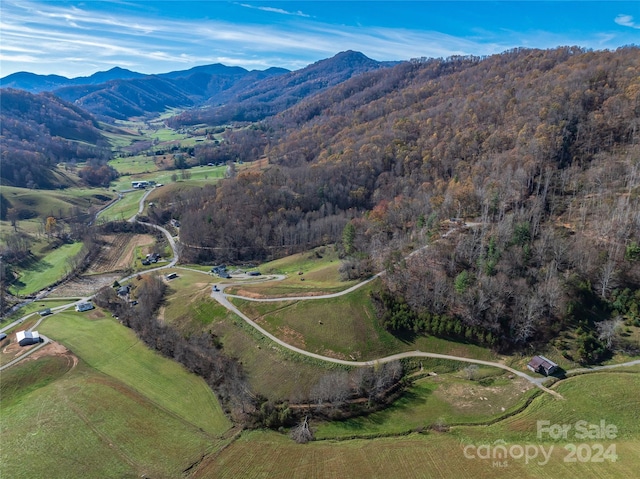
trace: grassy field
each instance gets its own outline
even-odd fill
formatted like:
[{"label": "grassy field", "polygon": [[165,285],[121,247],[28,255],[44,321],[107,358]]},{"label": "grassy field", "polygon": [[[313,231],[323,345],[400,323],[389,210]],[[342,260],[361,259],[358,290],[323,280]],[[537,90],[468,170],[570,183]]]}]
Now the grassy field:
[{"label": "grassy field", "polygon": [[218,336],[226,354],[241,361],[243,369],[254,392],[272,400],[293,397],[302,393],[306,394],[311,388],[332,366],[328,364],[318,362],[276,346],[257,332],[243,321],[210,298],[211,286],[217,279],[205,274],[176,268],[179,278],[171,281],[165,307],[161,311],[161,317],[165,321],[173,324],[185,334],[196,334],[207,330]]},{"label": "grassy field", "polygon": [[380,436],[407,433],[431,426],[439,422],[450,424],[484,422],[503,416],[523,404],[529,396],[540,393],[526,381],[520,378],[510,379],[503,375],[482,383],[465,379],[458,372],[420,378],[396,401],[386,409],[366,416],[351,418],[346,420],[322,423],[317,427],[316,438],[321,439]]},{"label": "grassy field", "polygon": [[375,283],[358,289],[346,295],[329,299],[273,302],[263,303],[234,299],[233,302],[246,314],[270,332],[294,345],[313,352],[344,359],[359,360],[366,360],[384,356],[403,351],[418,350],[485,359],[495,359],[496,355],[488,349],[433,337],[419,336],[403,337],[395,336],[380,326],[369,298],[369,290],[376,287]]},{"label": "grassy field", "polygon": [[[212,460],[203,462],[194,474],[195,478],[271,477],[314,478],[336,477],[345,478],[504,478],[581,479],[586,477],[609,478],[625,478],[636,477],[639,464],[640,430],[637,403],[640,385],[636,374],[598,373],[574,378],[559,384],[558,389],[567,399],[558,400],[547,394],[540,394],[521,412],[490,426],[455,426],[448,432],[435,432],[369,440],[317,441],[299,446],[282,434],[264,431],[246,433]],[[565,444],[582,442],[570,434],[568,440],[553,441],[537,438],[537,420],[546,420],[553,424],[574,424],[581,419],[597,425],[602,420],[618,426],[620,432],[615,439],[585,441],[589,444],[600,442],[608,447],[615,443],[618,458],[617,462],[566,461],[569,453]],[[541,452],[537,459],[529,460],[517,456],[518,448],[505,462],[479,458],[477,446],[485,445],[489,448],[504,442],[507,446],[554,447],[548,463],[543,463]],[[409,411],[398,410],[386,419],[413,421]],[[427,406],[420,409],[423,414],[435,416]],[[427,403],[437,392],[426,392]],[[451,408],[447,403],[440,410]],[[321,434],[323,425],[316,431]]]},{"label": "grassy field", "polygon": [[53,308],[58,306],[62,306],[71,302],[71,300],[67,299],[63,300],[53,299],[46,299],[40,299],[24,306],[10,315],[6,317],[1,320],[2,323],[11,322],[22,317],[35,312],[40,311],[47,308]]},{"label": "grassy field", "polygon": [[12,284],[9,290],[14,294],[27,295],[41,290],[52,284],[64,276],[68,267],[67,259],[73,257],[79,253],[82,247],[82,243],[78,243],[66,244],[62,245],[24,267],[16,269],[20,275],[17,281]]},{"label": "grassy field", "polygon": [[[7,201],[7,206],[40,218],[51,216],[59,218],[68,216],[73,207],[79,208],[83,211],[105,204],[115,196],[113,192],[103,188],[69,188],[62,190],[44,190],[2,186],[2,193]],[[19,221],[19,225],[23,222]]]},{"label": "grassy field", "polygon": [[67,312],[56,314],[40,325],[39,330],[44,334],[62,343],[93,368],[125,384],[161,408],[210,434],[220,434],[231,425],[222,412],[215,396],[201,378],[189,373],[179,364],[163,357],[147,348],[135,335],[132,331],[122,326],[118,322],[97,309],[83,314]]},{"label": "grassy field", "polygon": [[234,300],[243,312],[274,334],[286,340],[292,344],[310,351],[344,359],[363,360],[384,356],[398,351],[402,343],[379,326],[368,296],[369,288],[364,287],[350,294],[330,299],[307,301],[264,303]]},{"label": "grassy field", "polygon": [[115,158],[109,162],[109,165],[116,169],[121,175],[130,175],[156,172],[158,169],[153,156],[140,155]]},{"label": "grassy field", "polygon": [[305,253],[295,254],[287,257],[262,264],[256,269],[265,274],[282,274],[287,276],[285,280],[260,284],[249,284],[229,291],[234,291],[238,294],[248,293],[274,297],[290,295],[323,294],[341,291],[354,285],[358,281],[341,281],[338,269],[341,263],[334,246],[324,246]]},{"label": "grassy field", "polygon": [[216,450],[224,445],[225,440],[208,434],[115,379],[86,366],[81,360],[75,367],[68,357],[54,356],[26,362],[3,373],[2,390],[3,406],[0,415],[1,433],[0,476],[8,478],[87,478],[179,477],[186,468],[199,461],[202,455]]},{"label": "grassy field", "polygon": [[100,213],[97,220],[104,221],[108,221],[127,220],[136,214],[137,214],[140,200],[144,194],[144,190],[127,192],[121,199],[114,203],[114,205]]}]

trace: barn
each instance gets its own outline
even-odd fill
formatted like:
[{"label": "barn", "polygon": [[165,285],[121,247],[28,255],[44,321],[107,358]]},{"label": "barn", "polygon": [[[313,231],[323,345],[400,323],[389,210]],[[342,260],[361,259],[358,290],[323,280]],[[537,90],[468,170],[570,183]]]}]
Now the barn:
[{"label": "barn", "polygon": [[529,363],[527,364],[527,368],[532,371],[538,373],[548,376],[552,374],[557,371],[558,365],[552,361],[542,355],[538,355],[533,357]]},{"label": "barn", "polygon": [[20,331],[16,333],[16,340],[20,346],[25,346],[35,344],[41,342],[41,339],[37,331],[33,331],[23,330],[25,331]]}]

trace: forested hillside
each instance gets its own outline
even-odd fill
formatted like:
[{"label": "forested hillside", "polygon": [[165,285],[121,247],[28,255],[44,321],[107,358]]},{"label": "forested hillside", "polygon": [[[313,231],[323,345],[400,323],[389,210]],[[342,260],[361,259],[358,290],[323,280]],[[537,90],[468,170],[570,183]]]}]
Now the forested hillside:
[{"label": "forested hillside", "polygon": [[[7,88],[0,90],[0,136],[2,144],[2,155],[0,159],[0,181],[6,185],[34,188],[55,188],[68,186],[64,179],[57,177],[53,171],[58,162],[86,162],[85,180],[90,184],[107,184],[113,177],[114,171],[105,164],[111,156],[110,145],[99,129],[96,120],[83,110],[48,93],[32,94],[24,91]],[[99,169],[104,170],[96,176]]]},{"label": "forested hillside", "polygon": [[[354,77],[291,108],[260,126],[269,140],[266,150],[271,166],[264,172],[242,174],[219,185],[173,200],[182,223],[181,236],[187,258],[213,261],[261,259],[329,242],[342,241],[346,258],[344,270],[346,277],[386,268],[385,289],[375,298],[383,323],[390,329],[420,331],[506,348],[553,337],[568,327],[578,339],[582,360],[596,360],[607,352],[607,328],[616,330],[619,319],[637,318],[640,247],[640,173],[638,137],[640,114],[640,49],[633,47],[597,52],[567,46],[547,51],[519,49],[486,58],[464,57],[411,61]],[[473,223],[466,232],[440,238],[451,216]],[[405,252],[428,243],[432,246],[405,260]]]},{"label": "forested hillside", "polygon": [[207,107],[189,110],[170,119],[169,124],[174,127],[203,123],[220,124],[233,121],[238,122],[259,121],[283,111],[310,96],[334,86],[363,73],[389,67],[389,63],[375,61],[358,52],[346,51],[338,54],[331,58],[319,61],[300,70],[272,76],[260,81],[246,82],[241,86],[212,96],[207,102]]}]

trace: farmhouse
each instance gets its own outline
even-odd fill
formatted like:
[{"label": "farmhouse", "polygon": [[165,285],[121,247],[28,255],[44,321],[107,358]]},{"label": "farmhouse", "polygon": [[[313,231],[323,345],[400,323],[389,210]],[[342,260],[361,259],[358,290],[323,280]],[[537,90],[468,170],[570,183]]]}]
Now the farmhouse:
[{"label": "farmhouse", "polygon": [[16,340],[20,346],[25,346],[40,343],[41,339],[37,331],[30,331],[26,330],[24,331],[20,331],[16,333]]},{"label": "farmhouse", "polygon": [[527,368],[532,371],[538,373],[548,376],[554,373],[558,369],[558,365],[552,361],[542,355],[538,355],[533,357],[529,363],[527,364]]},{"label": "farmhouse", "polygon": [[149,186],[149,182],[147,181],[132,181],[132,188],[143,189],[147,188]]},{"label": "farmhouse", "polygon": [[88,302],[84,302],[76,305],[75,310],[78,312],[82,312],[94,309],[94,305],[92,303]]}]

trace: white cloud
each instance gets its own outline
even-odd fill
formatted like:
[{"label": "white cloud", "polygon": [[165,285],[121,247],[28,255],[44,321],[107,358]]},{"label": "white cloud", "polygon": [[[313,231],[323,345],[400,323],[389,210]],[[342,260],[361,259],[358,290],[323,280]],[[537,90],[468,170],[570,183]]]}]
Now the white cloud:
[{"label": "white cloud", "polygon": [[[627,42],[617,33],[615,38],[594,34],[578,38],[541,31],[520,32],[513,30],[489,31],[475,30],[473,36],[461,37],[439,32],[385,27],[339,26],[321,22],[303,13],[247,3],[235,3],[236,8],[252,8],[288,16],[286,23],[251,24],[239,14],[239,21],[224,21],[207,18],[188,19],[162,16],[155,7],[148,9],[145,2],[111,1],[118,6],[131,5],[130,9],[98,9],[95,2],[78,3],[73,8],[59,2],[23,0],[0,0],[2,13],[0,18],[2,69],[8,72],[24,70],[21,61],[38,73],[79,74],[85,75],[120,64],[144,73],[157,73],[209,63],[221,63],[259,69],[275,66],[296,69],[348,49],[360,51],[375,60],[400,60],[415,57],[444,57],[461,54],[488,55],[519,46],[546,48],[558,45],[577,44],[599,48]],[[638,28],[631,15],[619,15],[615,21],[621,25]]]},{"label": "white cloud", "polygon": [[619,14],[615,19],[614,21],[619,25],[633,28],[638,29],[640,29],[640,24],[634,22],[634,17],[630,15],[624,14]]},{"label": "white cloud", "polygon": [[301,17],[310,18],[310,15],[306,14],[299,10],[294,12],[285,10],[280,8],[268,7],[256,6],[248,4],[238,4],[245,8],[255,9],[267,12]]}]

